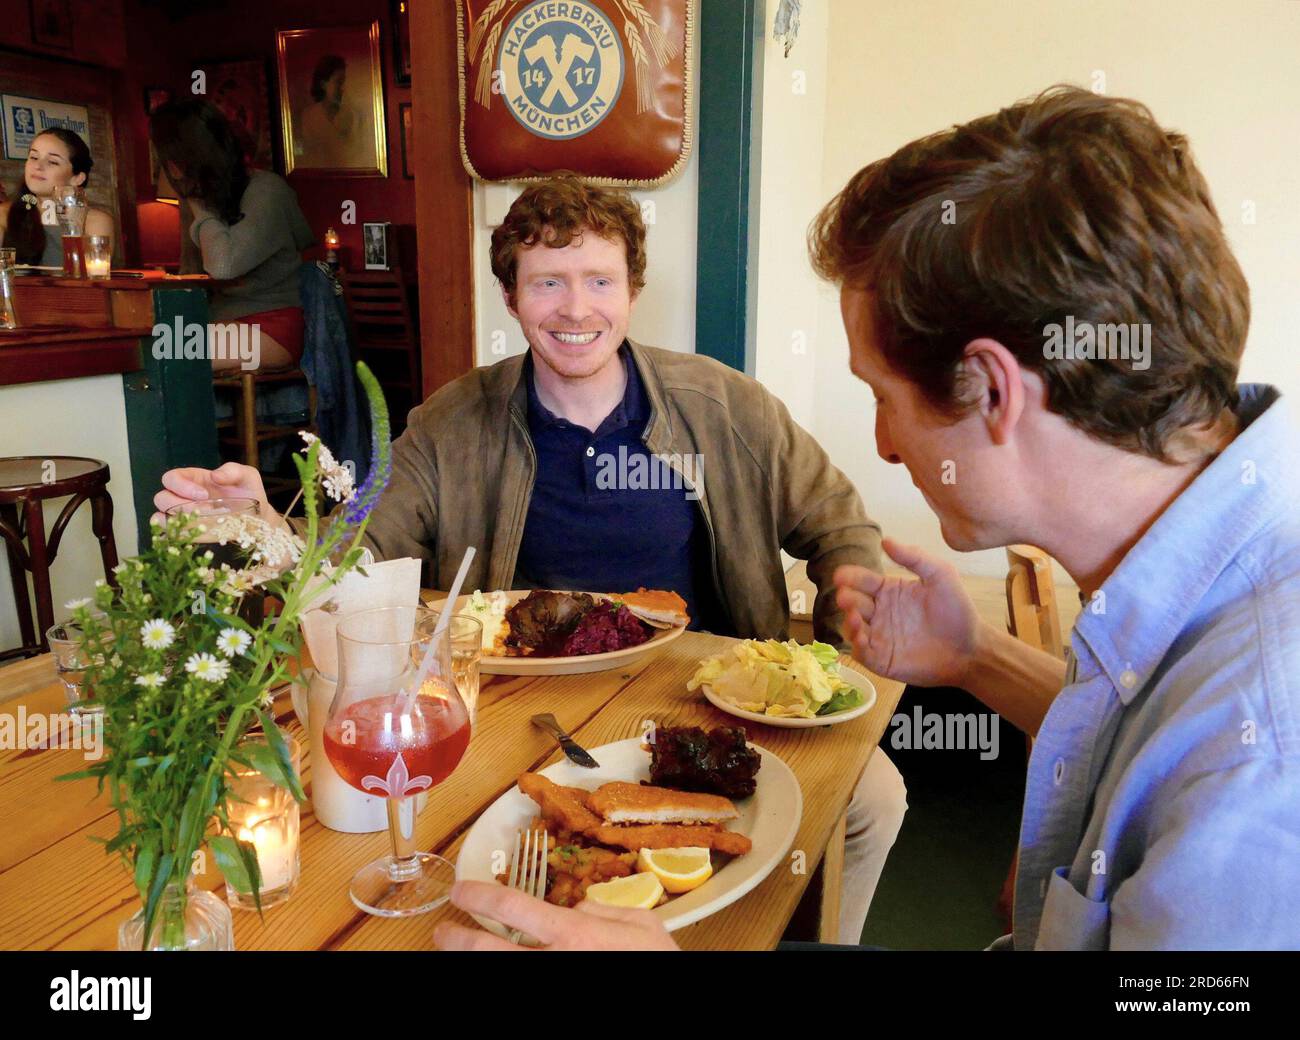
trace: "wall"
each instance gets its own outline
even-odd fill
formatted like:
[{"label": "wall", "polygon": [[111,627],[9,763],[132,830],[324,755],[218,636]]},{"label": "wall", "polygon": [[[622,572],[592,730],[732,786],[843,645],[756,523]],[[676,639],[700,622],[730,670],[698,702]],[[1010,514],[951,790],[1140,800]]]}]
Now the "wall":
[{"label": "wall", "polygon": [[783,400],[795,420],[811,432],[816,422],[816,374],[814,362],[820,338],[820,284],[811,271],[802,243],[808,225],[821,205],[826,107],[826,65],[829,40],[827,7],[821,2],[803,4],[800,33],[787,58],[783,43],[770,35],[779,0],[766,0],[762,97],[762,135],[755,377]]},{"label": "wall", "polygon": [[[686,166],[674,180],[659,188],[632,192],[641,205],[647,224],[647,283],[634,306],[628,335],[638,342],[685,352],[694,352],[698,169],[693,150]],[[528,349],[518,325],[506,309],[499,286],[491,271],[489,255],[491,230],[500,223],[520,188],[513,185],[486,185],[480,182],[475,185],[475,235],[476,359],[479,365],[490,364]],[[694,56],[698,64],[698,37]]]},{"label": "wall", "polygon": [[[1056,0],[1052,3],[1008,4],[1001,0],[936,0],[922,5],[901,0],[834,0],[830,8],[822,199],[830,198],[859,167],[924,134],[995,110],[1062,80],[1091,87],[1095,69],[1104,74],[1106,94],[1136,97],[1151,107],[1158,121],[1187,133],[1252,290],[1253,318],[1242,378],[1274,382],[1293,395],[1300,393],[1300,367],[1295,360],[1295,329],[1300,326],[1296,244],[1300,239],[1300,171],[1295,150],[1300,137],[1300,77],[1297,73],[1300,3],[1221,4],[1210,0],[1158,0],[1136,5],[1124,0]],[[869,511],[895,536],[949,556],[967,573],[1002,574],[1007,564],[1001,551],[958,556],[943,546],[937,523],[904,472],[879,460],[871,442],[871,393],[847,373],[847,346],[833,293],[822,293],[815,358],[814,432],[860,488]],[[1243,203],[1254,202],[1257,223],[1243,223]],[[793,252],[802,246],[791,238],[784,247]]]},{"label": "wall", "polygon": [[[109,463],[111,478],[108,488],[114,503],[114,533],[119,557],[125,559],[137,551],[136,518],[133,504],[123,394],[122,377],[110,376],[0,387],[0,456],[37,455],[87,455]],[[55,620],[64,620],[69,614],[63,604],[87,594],[95,579],[104,577],[98,543],[91,532],[89,504],[83,504],[68,525],[51,572]],[[21,642],[6,553],[0,556],[0,649],[15,647]],[[67,498],[46,505],[45,522],[47,536]]]}]

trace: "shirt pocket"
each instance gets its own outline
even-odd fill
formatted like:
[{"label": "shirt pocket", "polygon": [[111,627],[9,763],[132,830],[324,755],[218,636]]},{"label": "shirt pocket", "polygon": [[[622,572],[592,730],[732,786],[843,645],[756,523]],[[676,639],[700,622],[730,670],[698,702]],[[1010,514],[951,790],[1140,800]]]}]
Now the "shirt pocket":
[{"label": "shirt pocket", "polygon": [[1052,871],[1035,946],[1038,950],[1106,950],[1109,944],[1110,902],[1094,900],[1079,892],[1067,878],[1069,866],[1061,866]]}]

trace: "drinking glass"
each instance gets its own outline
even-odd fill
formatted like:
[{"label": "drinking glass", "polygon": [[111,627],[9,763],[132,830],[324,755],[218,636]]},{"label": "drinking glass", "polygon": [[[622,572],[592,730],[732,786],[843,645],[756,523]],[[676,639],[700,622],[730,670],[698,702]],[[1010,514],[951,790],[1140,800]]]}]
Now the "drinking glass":
[{"label": "drinking glass", "polygon": [[102,235],[85,236],[85,245],[84,258],[87,275],[92,278],[109,278],[111,271],[111,237]]},{"label": "drinking glass", "polygon": [[13,289],[14,267],[16,260],[16,248],[0,248],[0,329],[15,329],[17,325],[17,318],[14,306],[14,293]]},{"label": "drinking glass", "polygon": [[46,639],[55,661],[57,673],[65,689],[69,714],[77,718],[103,713],[103,704],[95,700],[93,690],[84,685],[84,672],[89,663],[85,647],[85,633],[79,625],[69,621],[52,626],[46,633]]},{"label": "drinking glass", "polygon": [[[167,510],[168,517],[187,513],[200,528],[195,540],[198,551],[211,551],[213,555],[210,566],[219,571],[224,564],[237,572],[247,569],[251,564],[249,552],[239,544],[239,517],[260,518],[260,505],[255,499],[237,498],[215,498],[207,500],[183,502]],[[242,594],[238,615],[252,626],[260,626],[264,619],[265,594],[255,587]]]},{"label": "drinking glass", "polygon": [[66,185],[56,194],[56,210],[61,228],[63,251],[63,272],[66,277],[82,278],[86,277],[83,236],[88,209],[84,191],[80,186]]},{"label": "drinking glass", "polygon": [[[391,607],[357,612],[337,626],[339,678],[322,737],[326,756],[341,778],[363,793],[386,796],[392,853],[361,868],[353,878],[348,892],[354,904],[367,913],[390,918],[426,913],[447,901],[455,875],[453,864],[433,853],[415,849],[416,795],[437,785],[450,775],[462,759],[470,740],[470,718],[453,680],[450,629],[434,635],[437,615],[426,607]],[[417,690],[410,689],[427,654],[432,664]]]},{"label": "drinking glass", "polygon": [[480,664],[482,653],[482,625],[480,620],[471,615],[452,615],[449,624],[451,651],[452,671],[457,690],[466,708],[473,727],[476,714],[476,707],[480,685]]}]

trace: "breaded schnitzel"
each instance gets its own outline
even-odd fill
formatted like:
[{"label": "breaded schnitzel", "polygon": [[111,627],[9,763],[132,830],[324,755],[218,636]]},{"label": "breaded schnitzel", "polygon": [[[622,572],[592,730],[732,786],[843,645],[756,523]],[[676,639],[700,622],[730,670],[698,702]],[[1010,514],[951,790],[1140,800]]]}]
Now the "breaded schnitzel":
[{"label": "breaded schnitzel", "polygon": [[713,825],[639,825],[626,826],[605,824],[586,831],[587,836],[601,843],[631,850],[688,847],[706,847],[728,855],[745,855],[753,846],[748,837]]},{"label": "breaded schnitzel", "polygon": [[559,786],[540,774],[526,772],[520,775],[517,782],[521,791],[539,805],[543,816],[547,821],[566,831],[583,833],[601,825],[602,821],[587,805],[588,792],[581,789]]},{"label": "breaded schnitzel", "polygon": [[718,823],[739,817],[739,812],[730,800],[717,795],[683,792],[661,787],[624,782],[610,782],[588,795],[587,804],[609,824],[626,824]]}]

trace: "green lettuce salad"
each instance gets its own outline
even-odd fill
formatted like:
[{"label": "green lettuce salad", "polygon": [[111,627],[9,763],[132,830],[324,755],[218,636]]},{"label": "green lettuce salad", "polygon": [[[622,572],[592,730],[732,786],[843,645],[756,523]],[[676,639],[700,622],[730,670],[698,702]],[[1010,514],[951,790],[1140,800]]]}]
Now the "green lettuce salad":
[{"label": "green lettuce salad", "polygon": [[743,710],[778,717],[812,718],[829,715],[860,706],[863,702],[862,692],[839,676],[838,651],[829,644],[817,642],[804,646],[791,639],[785,642],[770,640],[744,640],[723,653],[702,661],[686,688],[693,691],[706,683],[717,696]]}]

